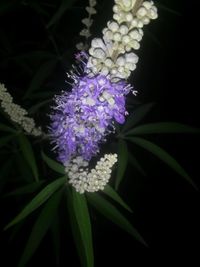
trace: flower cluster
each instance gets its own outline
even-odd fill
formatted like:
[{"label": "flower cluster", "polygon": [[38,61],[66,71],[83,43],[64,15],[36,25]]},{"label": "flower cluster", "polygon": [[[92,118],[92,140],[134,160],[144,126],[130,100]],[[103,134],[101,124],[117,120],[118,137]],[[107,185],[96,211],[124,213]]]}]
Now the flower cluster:
[{"label": "flower cluster", "polygon": [[77,192],[82,193],[86,191],[90,192],[94,192],[99,190],[103,190],[105,186],[108,182],[111,176],[111,170],[113,166],[117,161],[117,154],[105,154],[97,163],[95,167],[89,171],[87,167],[88,167],[88,162],[84,160],[81,156],[74,158],[71,162],[67,164],[65,169],[68,174],[69,178],[69,183],[73,185]]},{"label": "flower cluster", "polygon": [[89,6],[86,7],[86,11],[88,12],[88,17],[83,19],[82,20],[83,25],[84,23],[85,28],[81,30],[80,35],[86,38],[86,42],[85,43],[81,42],[76,45],[76,48],[79,50],[86,50],[88,47],[87,43],[86,43],[88,38],[91,36],[90,29],[93,23],[92,15],[96,14],[96,10],[95,8],[96,4],[96,0],[89,0]]},{"label": "flower cluster", "polygon": [[[141,3],[143,1],[135,0],[115,0],[115,4],[113,8],[114,13],[113,20],[107,23],[107,27],[103,29],[103,39],[98,38],[93,40],[89,52],[90,55],[87,66],[89,75],[95,75],[98,73],[102,73],[109,76],[114,82],[120,79],[126,79],[130,76],[131,72],[135,69],[138,58],[131,50],[136,50],[140,48],[140,42],[143,36],[143,26],[149,23],[151,19],[157,19],[157,9],[154,5],[152,1],[145,1]],[[138,7],[138,3],[140,4]]]},{"label": "flower cluster", "polygon": [[24,109],[18,105],[13,103],[13,99],[3,84],[0,84],[0,94],[1,106],[5,113],[10,116],[11,121],[20,125],[26,133],[27,133],[34,136],[38,136],[42,135],[42,132],[40,127],[37,128],[33,119],[28,117],[27,116],[28,112]]},{"label": "flower cluster", "polygon": [[[125,96],[130,92],[131,87],[126,81],[135,68],[138,61],[138,57],[132,50],[139,49],[143,34],[142,26],[149,23],[151,19],[157,18],[157,10],[152,1],[132,0],[115,0],[113,20],[108,22],[106,27],[103,31],[103,39],[97,38],[92,40],[89,52],[89,57],[83,50],[79,55],[80,61],[84,64],[83,73],[83,77],[72,72],[70,76],[74,81],[72,91],[68,93],[64,92],[55,99],[57,105],[54,109],[54,113],[51,116],[52,123],[50,132],[51,132],[52,139],[58,152],[58,158],[66,167],[65,169],[69,177],[69,181],[75,188],[78,192],[83,193],[86,191],[93,192],[98,190],[102,190],[110,178],[111,174],[111,168],[117,160],[116,154],[112,155],[106,155],[98,161],[95,168],[89,171],[88,166],[92,157],[97,155],[99,151],[99,145],[106,140],[105,137],[114,130],[114,120],[122,124],[125,120],[125,116],[127,113],[125,109]],[[88,29],[91,23],[86,19],[82,22],[88,27],[80,33],[87,38],[90,36]],[[87,10],[90,14],[95,13],[94,7],[87,7]]]},{"label": "flower cluster", "polygon": [[57,105],[54,108],[54,113],[50,116],[52,121],[50,133],[58,151],[58,160],[65,164],[78,155],[84,158],[83,159],[88,161],[99,152],[99,144],[104,141],[106,135],[113,131],[113,122],[114,120],[120,123],[124,123],[126,114],[125,105],[125,96],[132,88],[123,81],[114,84],[103,75],[98,75],[98,76],[90,78],[86,76],[78,78],[75,83],[71,92],[65,92],[59,96],[57,96],[55,100]]}]

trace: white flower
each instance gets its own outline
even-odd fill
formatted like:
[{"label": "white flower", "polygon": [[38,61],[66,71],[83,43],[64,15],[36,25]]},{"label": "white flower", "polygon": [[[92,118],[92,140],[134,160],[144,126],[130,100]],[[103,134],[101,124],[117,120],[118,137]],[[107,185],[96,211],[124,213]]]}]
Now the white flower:
[{"label": "white flower", "polygon": [[34,136],[38,136],[42,135],[42,132],[40,127],[38,128],[36,128],[34,120],[31,118],[25,116],[29,113],[27,111],[18,105],[12,102],[13,100],[12,96],[7,92],[7,90],[3,84],[0,84],[0,99],[1,103],[0,104],[5,113],[10,117],[11,121],[12,121],[20,125],[26,133],[27,133]]},{"label": "white flower", "polygon": [[131,52],[132,53],[126,53],[125,56],[126,62],[128,62],[136,64],[138,61],[138,57],[135,53]]},{"label": "white flower", "polygon": [[123,10],[127,12],[128,11],[132,10],[135,4],[136,0],[115,0],[116,4],[118,4],[121,8]]},{"label": "white flower", "polygon": [[86,6],[86,11],[90,14],[92,15],[97,13],[96,12],[96,11],[94,7],[90,6],[88,6],[87,8]]},{"label": "white flower", "polygon": [[113,32],[114,32],[118,31],[119,27],[118,23],[117,23],[113,21],[111,22],[110,20],[107,24],[108,28],[109,29]]},{"label": "white flower", "polygon": [[111,176],[112,169],[113,165],[117,162],[117,154],[105,154],[96,164],[95,168],[94,168],[90,171],[86,168],[89,164],[85,161],[84,161],[82,157],[78,157],[72,160],[72,162],[68,163],[66,166],[65,170],[69,177],[69,183],[75,188],[77,192],[81,193],[88,192],[95,192],[101,190],[103,190],[105,186],[108,182]]},{"label": "white flower", "polygon": [[[152,1],[145,1],[138,7],[135,0],[115,0],[115,4],[113,8],[114,13],[113,17],[114,21],[112,20],[107,23],[107,28],[104,28],[102,32],[103,34],[103,39],[95,38],[91,43],[91,48],[89,51],[90,56],[88,61],[87,68],[87,73],[92,76],[98,74],[96,73],[101,73],[108,76],[114,81],[118,81],[118,78],[126,79],[131,75],[131,71],[135,70],[138,57],[133,53],[130,52],[133,50],[138,50],[140,47],[140,42],[143,36],[143,26],[149,23],[151,19],[155,19],[157,16],[157,9]],[[136,5],[137,10],[133,10]]]},{"label": "white flower", "polygon": [[84,18],[83,20],[82,18],[82,23],[84,24],[88,27],[90,27],[92,25],[93,21],[93,20],[88,18]]},{"label": "white flower", "polygon": [[102,39],[98,38],[94,38],[91,43],[91,46],[94,48],[100,48],[104,50],[105,50],[106,47]]}]

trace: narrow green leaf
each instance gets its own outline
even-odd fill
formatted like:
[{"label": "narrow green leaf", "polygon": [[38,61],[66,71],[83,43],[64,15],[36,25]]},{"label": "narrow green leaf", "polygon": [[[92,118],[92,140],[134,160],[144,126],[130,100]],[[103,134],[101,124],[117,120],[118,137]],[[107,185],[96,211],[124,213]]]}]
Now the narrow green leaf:
[{"label": "narrow green leaf", "polygon": [[132,212],[131,208],[126,204],[120,196],[112,187],[107,184],[103,191],[102,192],[104,193],[114,200],[123,207],[130,212]]},{"label": "narrow green leaf", "polygon": [[67,9],[71,7],[75,1],[76,0],[62,0],[60,6],[57,11],[51,19],[47,25],[47,28],[51,27],[53,25],[58,21],[59,21]]},{"label": "narrow green leaf", "polygon": [[141,235],[139,233],[131,224],[117,209],[117,208],[105,199],[96,193],[92,193],[94,194],[87,194],[88,199],[93,206],[101,213],[110,220],[114,223],[116,224],[124,230],[126,231],[133,236],[133,237],[146,246],[147,246],[146,242],[145,241]]},{"label": "narrow green leaf", "polygon": [[77,193],[73,188],[72,190],[72,195],[73,205],[75,216],[79,229],[81,237],[83,242],[83,246],[85,251],[87,263],[87,267],[93,267],[94,265],[93,247],[91,226],[90,217],[85,196],[83,194]]},{"label": "narrow green leaf", "polygon": [[42,151],[42,153],[41,151],[42,157],[43,159],[50,168],[56,172],[62,174],[66,174],[65,169],[63,165],[55,161],[50,158]]},{"label": "narrow green leaf", "polygon": [[119,139],[118,146],[118,162],[116,178],[115,183],[115,189],[118,189],[119,185],[123,178],[124,174],[126,170],[128,159],[128,152],[127,145],[125,141],[121,139]]},{"label": "narrow green leaf", "polygon": [[30,97],[32,93],[39,89],[43,84],[45,81],[51,74],[55,68],[57,63],[57,60],[55,59],[51,60],[50,60],[41,65],[42,66],[38,69],[30,83],[29,87],[26,92],[24,96],[24,99]]},{"label": "narrow green leaf", "polygon": [[126,132],[125,136],[136,135],[140,134],[144,134],[171,133],[200,133],[200,130],[196,128],[194,128],[190,126],[179,123],[171,122],[159,122],[155,123],[151,123],[138,126]]},{"label": "narrow green leaf", "polygon": [[32,171],[36,181],[40,180],[39,179],[38,169],[37,166],[36,161],[33,150],[31,144],[26,136],[22,134],[20,134],[19,137],[18,136],[20,146],[25,159],[27,159],[26,160]]},{"label": "narrow green leaf", "polygon": [[71,187],[67,187],[67,192],[66,190],[67,196],[67,205],[69,217],[71,228],[74,240],[77,250],[81,262],[81,266],[86,267],[87,267],[87,261],[86,254],[83,243],[84,242],[81,235],[80,230],[75,214],[74,206],[73,201],[72,194],[71,190],[73,189]]},{"label": "narrow green leaf", "polygon": [[51,195],[56,191],[63,185],[66,183],[66,177],[62,177],[52,182],[48,185],[30,201],[27,205],[4,229],[6,230],[28,216],[30,214],[39,207],[50,198]]},{"label": "narrow green leaf", "polygon": [[45,181],[39,180],[41,181],[35,182],[34,182],[25,186],[18,188],[11,192],[5,195],[8,196],[14,196],[26,194],[30,194],[33,193],[41,187],[41,185],[43,185]]},{"label": "narrow green leaf", "polygon": [[134,166],[142,175],[146,176],[146,174],[141,165],[133,154],[129,153],[128,157],[129,161],[133,167]]},{"label": "narrow green leaf", "polygon": [[144,104],[142,105],[138,108],[131,114],[129,115],[127,120],[123,127],[121,132],[123,133],[137,124],[148,114],[154,105],[154,103],[147,103],[149,104]]},{"label": "narrow green leaf", "polygon": [[12,135],[8,135],[4,137],[1,137],[0,140],[0,147],[3,147],[5,145],[15,137],[15,136],[13,133]]},{"label": "narrow green leaf", "polygon": [[21,267],[28,266],[26,265],[33,255],[39,246],[43,238],[51,225],[58,208],[61,198],[62,194],[62,190],[59,190],[52,195],[44,205],[33,227],[24,251],[18,266]]},{"label": "narrow green leaf", "polygon": [[16,133],[16,130],[15,129],[8,126],[4,124],[0,123],[0,131],[10,132],[11,133]]},{"label": "narrow green leaf", "polygon": [[126,140],[127,139],[141,147],[149,151],[156,156],[161,160],[164,162],[175,171],[189,182],[194,188],[198,190],[197,186],[195,184],[192,180],[190,176],[188,174],[176,160],[169,154],[163,149],[157,145],[149,141],[142,138],[136,137],[132,137],[128,138],[127,136]]}]

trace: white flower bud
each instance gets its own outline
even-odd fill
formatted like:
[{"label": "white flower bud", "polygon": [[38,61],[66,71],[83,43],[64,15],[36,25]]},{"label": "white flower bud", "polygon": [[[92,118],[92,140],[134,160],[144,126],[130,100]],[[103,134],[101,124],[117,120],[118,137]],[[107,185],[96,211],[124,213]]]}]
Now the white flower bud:
[{"label": "white flower bud", "polygon": [[104,50],[106,49],[106,47],[102,39],[100,38],[94,38],[91,43],[91,46],[94,48],[100,48]]},{"label": "white flower bud", "polygon": [[114,63],[113,62],[110,58],[107,58],[105,61],[105,65],[110,68],[111,67],[112,67]]},{"label": "white flower bud", "polygon": [[129,22],[131,22],[133,20],[133,16],[132,13],[127,13],[126,17],[126,21]]},{"label": "white flower bud", "polygon": [[113,35],[112,31],[108,30],[107,29],[104,33],[104,40],[112,40],[113,39]]},{"label": "white flower bud", "polygon": [[99,59],[102,59],[103,60],[106,56],[105,52],[100,48],[95,48],[93,54],[93,56]]},{"label": "white flower bud", "polygon": [[131,38],[127,35],[126,35],[122,37],[122,43],[126,44],[125,45],[129,43],[130,39]]},{"label": "white flower bud", "polygon": [[96,4],[97,3],[96,0],[89,0],[89,5],[92,7],[94,7]]},{"label": "white flower bud", "polygon": [[121,39],[121,34],[117,32],[117,34],[116,32],[113,36],[114,41],[115,41],[119,42]]},{"label": "white flower bud", "polygon": [[144,17],[143,19],[142,17],[142,21],[144,25],[146,25],[150,23],[150,19],[148,17]]},{"label": "white flower bud", "polygon": [[119,57],[118,57],[116,61],[116,65],[121,66],[123,66],[125,63],[125,58],[121,56]]},{"label": "white flower bud", "polygon": [[96,11],[94,7],[88,7],[90,6],[86,7],[86,11],[90,14],[92,15],[97,13],[96,12]]},{"label": "white flower bud", "polygon": [[140,7],[137,12],[136,14],[138,18],[141,18],[147,15],[147,11],[145,7]]},{"label": "white flower bud", "polygon": [[127,26],[125,25],[121,25],[119,29],[119,31],[122,35],[126,35],[128,32],[129,31]]},{"label": "white flower bud", "polygon": [[125,54],[125,58],[126,62],[134,63],[134,64],[138,62],[138,56],[134,53],[133,52]]},{"label": "white flower bud", "polygon": [[148,10],[152,7],[152,0],[151,2],[149,1],[145,1],[141,4]]},{"label": "white flower bud", "polygon": [[115,1],[121,8],[123,10],[127,12],[131,10],[133,7],[136,1],[137,0],[115,0]]},{"label": "white flower bud", "polygon": [[119,25],[115,22],[110,22],[110,20],[107,24],[108,28],[113,32],[114,32],[118,31],[119,27]]}]

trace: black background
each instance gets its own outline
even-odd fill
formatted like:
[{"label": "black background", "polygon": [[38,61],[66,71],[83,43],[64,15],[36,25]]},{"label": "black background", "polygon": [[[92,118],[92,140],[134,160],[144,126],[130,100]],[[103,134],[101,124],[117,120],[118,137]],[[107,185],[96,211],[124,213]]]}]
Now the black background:
[{"label": "black background", "polygon": [[[192,262],[198,260],[199,238],[199,193],[180,177],[148,153],[138,149],[139,157],[148,174],[146,177],[142,177],[129,166],[119,192],[134,211],[133,215],[126,214],[137,229],[141,232],[148,244],[148,248],[141,245],[127,234],[92,210],[95,256],[96,266],[141,266],[142,263],[164,265],[168,260],[172,264],[174,260],[183,261],[189,260],[188,266],[197,266]],[[159,18],[146,28],[144,39],[139,53],[140,59],[137,69],[130,80],[139,92],[138,100],[142,103],[151,102],[156,102],[156,105],[147,117],[145,122],[164,121],[176,121],[199,127],[199,83],[198,36],[199,32],[197,23],[198,17],[198,8],[192,2],[179,0],[175,1],[158,1],[181,14],[178,16],[163,9],[159,9]],[[0,17],[0,34],[4,33],[10,41],[12,48],[11,56],[32,50],[44,43],[47,36],[41,17],[34,9],[24,5],[18,4]],[[199,182],[199,137],[195,135],[185,135],[164,135],[151,138],[173,155],[187,170],[198,186]],[[81,28],[80,19],[86,15],[83,9],[66,11],[59,24],[58,30],[65,35],[64,41],[60,42],[61,51],[68,51],[64,65],[58,67],[51,80],[52,86],[64,85],[65,71],[70,67],[78,34]],[[10,56],[1,54],[0,69],[1,82],[6,83],[17,100],[26,88],[29,78],[18,75],[17,66],[8,60]],[[12,244],[8,246],[8,235],[3,233],[1,242],[4,247],[2,255],[4,263],[0,266],[16,266],[16,262],[21,252],[29,230],[28,225]],[[80,266],[75,250],[68,224],[66,218],[61,226],[62,233],[61,256],[60,266]],[[46,266],[55,266],[53,262],[53,250],[48,235],[28,266],[35,266],[40,264]],[[98,1],[98,13],[93,28],[94,36],[99,36],[101,31],[111,14],[112,1]],[[3,201],[1,216],[6,218],[10,208],[15,210],[11,203]],[[76,6],[83,6],[87,1],[78,1]],[[29,42],[35,42],[37,45],[30,45]],[[11,89],[15,87],[18,92]]]}]

